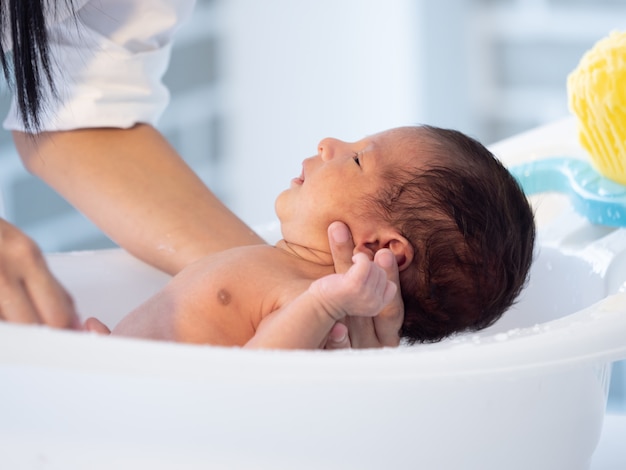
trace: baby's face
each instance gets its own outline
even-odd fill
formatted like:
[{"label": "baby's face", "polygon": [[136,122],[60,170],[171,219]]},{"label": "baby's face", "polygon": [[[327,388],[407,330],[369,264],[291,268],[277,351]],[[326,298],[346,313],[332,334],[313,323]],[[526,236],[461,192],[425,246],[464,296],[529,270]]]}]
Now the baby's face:
[{"label": "baby's face", "polygon": [[417,128],[399,128],[382,132],[355,142],[346,142],[328,137],[318,144],[318,154],[303,161],[301,176],[293,179],[289,188],[281,193],[276,200],[276,211],[281,223],[283,235],[286,240],[323,251],[328,251],[327,228],[332,221],[340,220],[347,224],[354,234],[356,230],[365,230],[378,222],[371,219],[371,207],[381,190],[387,188],[391,184],[383,175],[400,170],[409,170],[419,167],[421,159],[427,156],[427,150],[421,151],[420,141],[425,141]]}]

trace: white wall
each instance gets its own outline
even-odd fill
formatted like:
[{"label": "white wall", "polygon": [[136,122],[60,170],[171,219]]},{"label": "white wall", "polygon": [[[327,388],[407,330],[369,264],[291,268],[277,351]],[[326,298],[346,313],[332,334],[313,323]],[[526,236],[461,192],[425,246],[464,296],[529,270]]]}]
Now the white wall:
[{"label": "white wall", "polygon": [[418,87],[419,83],[415,25],[416,2],[409,0],[319,0],[315,1],[265,0],[261,2],[245,0],[223,1],[224,107],[227,112],[225,163],[231,183],[228,199],[231,208],[246,221],[253,224],[273,219],[273,202],[278,193],[289,185],[289,181],[299,174],[301,160],[315,153],[318,141],[329,135],[350,141],[390,127],[417,123],[419,119]]}]

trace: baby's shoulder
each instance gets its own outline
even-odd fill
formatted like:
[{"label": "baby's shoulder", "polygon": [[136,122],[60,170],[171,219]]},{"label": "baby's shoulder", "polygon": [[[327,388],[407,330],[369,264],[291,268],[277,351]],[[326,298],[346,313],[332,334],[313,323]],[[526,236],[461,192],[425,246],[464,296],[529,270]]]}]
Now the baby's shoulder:
[{"label": "baby's shoulder", "polygon": [[267,245],[256,245],[236,248],[221,252],[211,257],[206,267],[211,273],[212,279],[217,279],[222,282],[235,283],[241,288],[246,289],[261,288],[268,289],[283,282],[289,284],[296,281],[301,275],[290,260],[274,247]]},{"label": "baby's shoulder", "polygon": [[298,264],[282,251],[272,246],[260,245],[247,248],[249,249],[240,251],[237,259],[238,267],[243,273],[246,276],[257,278],[259,282],[266,282],[272,284],[280,283],[289,284],[296,283],[303,278],[303,273]]}]

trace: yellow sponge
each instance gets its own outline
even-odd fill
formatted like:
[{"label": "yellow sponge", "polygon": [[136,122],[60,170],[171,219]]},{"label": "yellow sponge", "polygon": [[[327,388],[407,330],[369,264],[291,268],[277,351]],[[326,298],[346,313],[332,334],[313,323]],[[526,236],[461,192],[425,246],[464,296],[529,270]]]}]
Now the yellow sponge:
[{"label": "yellow sponge", "polygon": [[597,42],[581,59],[576,69],[568,76],[567,83],[568,100],[570,110],[577,118],[580,143],[589,152],[593,165],[603,175],[626,186],[626,32],[612,32],[609,36]]}]

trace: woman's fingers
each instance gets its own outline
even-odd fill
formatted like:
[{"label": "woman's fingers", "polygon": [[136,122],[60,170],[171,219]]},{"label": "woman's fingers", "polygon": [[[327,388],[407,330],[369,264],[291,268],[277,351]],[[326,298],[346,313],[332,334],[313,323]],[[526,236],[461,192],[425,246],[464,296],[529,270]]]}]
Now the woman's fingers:
[{"label": "woman's fingers", "polygon": [[[353,317],[349,316],[344,319],[348,332],[348,337],[338,342],[330,336],[326,345],[326,349],[340,349],[345,347],[362,348],[396,346],[400,343],[399,333],[404,317],[404,307],[401,296],[398,266],[394,254],[389,250],[384,249],[377,252],[374,260],[385,272],[388,280],[394,283],[397,287],[391,301],[379,314],[372,318]],[[330,247],[336,273],[346,273],[353,264],[352,260],[354,246],[349,229],[344,223],[336,221],[330,225],[328,231]],[[393,289],[389,289],[390,296]]]},{"label": "woman's fingers", "polygon": [[350,338],[348,334],[348,329],[346,325],[341,322],[337,322],[333,327],[330,332],[326,341],[324,348],[329,350],[334,349],[349,349],[351,346],[350,342]]},{"label": "woman's fingers", "polygon": [[71,297],[49,270],[43,255],[35,243],[18,229],[0,218],[0,319],[7,321],[22,323],[40,323],[59,328],[78,328],[78,318]]},{"label": "woman's fingers", "polygon": [[89,317],[85,322],[82,328],[85,331],[105,335],[111,334],[110,329],[103,323],[99,320],[93,317]]},{"label": "woman's fingers", "polygon": [[336,221],[331,224],[328,229],[329,242],[335,270],[336,273],[344,273],[349,270],[353,263],[352,261],[354,246],[350,232],[348,228],[344,223]]},{"label": "woman's fingers", "polygon": [[374,320],[375,329],[377,337],[381,346],[397,346],[401,340],[399,334],[404,318],[404,306],[401,295],[399,273],[398,267],[394,254],[389,250],[379,250],[376,254],[374,260],[380,267],[384,269],[387,275],[387,279],[397,286],[391,302],[386,306]]},{"label": "woman's fingers", "polygon": [[46,266],[42,266],[36,273],[34,273],[27,284],[30,298],[39,318],[40,323],[59,328],[77,328],[80,326],[78,316],[76,312],[73,300],[69,294],[59,282],[53,276]]}]

